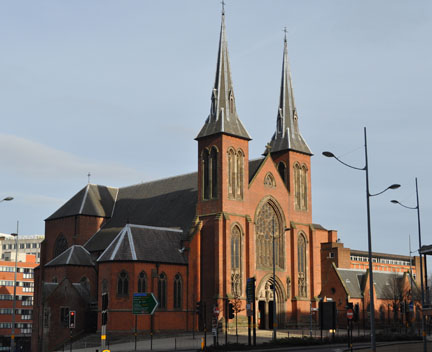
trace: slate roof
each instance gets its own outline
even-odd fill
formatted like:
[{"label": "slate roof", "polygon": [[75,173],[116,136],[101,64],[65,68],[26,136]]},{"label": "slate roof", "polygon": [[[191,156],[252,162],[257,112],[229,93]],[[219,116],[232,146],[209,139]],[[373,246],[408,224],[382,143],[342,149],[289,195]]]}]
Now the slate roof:
[{"label": "slate roof", "polygon": [[[295,103],[293,91],[291,74],[289,66],[288,57],[287,41],[285,36],[284,43],[284,49],[282,71],[279,106],[278,106],[276,130],[269,143],[272,153],[285,150],[294,150],[305,154],[312,155],[312,153],[306,142],[300,132],[298,124],[298,116]],[[264,154],[265,154],[269,151],[266,150]]]},{"label": "slate roof", "polygon": [[250,140],[249,134],[238,117],[236,108],[229,59],[225,30],[225,16],[222,12],[222,19],[219,46],[216,73],[214,86],[211,97],[211,111],[204,125],[196,138],[198,139],[219,133],[224,133],[245,139]]},{"label": "slate roof", "polygon": [[119,233],[97,260],[97,262],[118,261],[136,261],[161,262],[173,264],[187,264],[187,259],[181,250],[182,230],[179,230],[141,225],[127,224]]},{"label": "slate roof", "polygon": [[[393,299],[395,294],[401,290],[402,284],[404,277],[403,273],[377,271],[373,271],[373,277],[376,296],[379,299]],[[348,291],[348,294],[353,298],[362,298],[365,286],[368,279],[367,272],[366,270],[359,270],[351,269],[335,268],[337,271],[345,287]]]},{"label": "slate roof", "polygon": [[45,263],[45,267],[61,266],[65,265],[88,266],[93,266],[95,265],[91,258],[91,254],[82,246],[78,245],[73,245],[56,257],[46,264]]},{"label": "slate roof", "polygon": [[110,217],[113,209],[118,190],[117,188],[91,184],[89,184],[80,191],[48,218],[45,220],[49,220],[78,215],[85,215],[103,217]]},{"label": "slate roof", "polygon": [[117,200],[114,209],[112,217],[84,246],[89,252],[105,250],[126,224],[130,223],[140,225],[181,229],[185,234],[188,231],[196,214],[197,190],[197,173],[193,173],[135,185],[119,189]]}]

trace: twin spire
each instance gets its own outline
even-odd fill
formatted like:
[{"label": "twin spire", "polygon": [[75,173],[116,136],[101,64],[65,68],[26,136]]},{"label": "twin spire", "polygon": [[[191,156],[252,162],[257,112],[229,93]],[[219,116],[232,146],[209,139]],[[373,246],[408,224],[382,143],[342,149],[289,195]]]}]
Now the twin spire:
[{"label": "twin spire", "polygon": [[[225,29],[225,14],[222,10],[221,28],[215,81],[211,97],[211,106],[210,113],[196,139],[198,139],[219,133],[223,133],[249,140],[251,139],[247,131],[244,127],[237,114],[231,75]],[[271,152],[275,152],[285,150],[293,150],[308,154],[312,154],[306,143],[300,133],[298,127],[298,118],[295,105],[292,86],[291,75],[289,68],[288,59],[287,41],[285,35],[284,42],[284,51],[282,71],[282,77],[279,106],[278,110],[276,131],[269,144],[271,148]]]}]

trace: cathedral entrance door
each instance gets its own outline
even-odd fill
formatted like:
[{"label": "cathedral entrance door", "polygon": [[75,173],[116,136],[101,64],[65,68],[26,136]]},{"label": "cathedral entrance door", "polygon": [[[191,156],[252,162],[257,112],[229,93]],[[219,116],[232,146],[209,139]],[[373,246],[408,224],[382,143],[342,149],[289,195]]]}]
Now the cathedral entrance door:
[{"label": "cathedral entrance door", "polygon": [[266,327],[266,306],[266,302],[264,301],[258,301],[258,328],[261,329],[265,329]]},{"label": "cathedral entrance door", "polygon": [[[274,308],[276,308],[276,319],[278,327],[283,327],[285,320],[285,308],[286,296],[284,288],[278,278],[273,279],[272,275],[268,275],[262,279],[257,289],[258,309],[259,314],[258,318],[259,320],[258,329],[273,329],[274,312]],[[273,296],[273,284],[275,284],[275,289],[276,297]]]}]

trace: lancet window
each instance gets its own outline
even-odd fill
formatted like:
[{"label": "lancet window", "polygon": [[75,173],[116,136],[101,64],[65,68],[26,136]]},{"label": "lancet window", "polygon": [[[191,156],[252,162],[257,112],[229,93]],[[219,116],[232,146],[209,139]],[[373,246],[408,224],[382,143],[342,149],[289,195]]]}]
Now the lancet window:
[{"label": "lancet window", "polygon": [[143,271],[142,270],[139,274],[138,279],[138,293],[142,293],[146,292],[147,286],[147,277],[145,272]]},{"label": "lancet window", "polygon": [[288,185],[286,181],[287,180],[286,173],[286,166],[284,162],[279,162],[278,167],[278,171],[285,185],[286,183],[287,187]]},{"label": "lancet window", "polygon": [[120,296],[124,295],[128,295],[128,285],[129,281],[127,272],[123,270],[124,271],[121,271],[118,277],[117,288],[117,295],[121,295]]},{"label": "lancet window", "polygon": [[243,190],[244,168],[244,153],[240,150],[236,151],[232,148],[229,148],[227,153],[228,159],[228,197],[231,199],[243,199]]},{"label": "lancet window", "polygon": [[231,235],[231,290],[234,297],[241,297],[242,277],[242,263],[241,230],[237,225],[232,228]]},{"label": "lancet window", "polygon": [[203,195],[203,199],[216,199],[218,192],[218,150],[214,145],[210,150],[206,148],[202,153],[202,171]]},{"label": "lancet window", "polygon": [[294,186],[295,206],[296,210],[307,210],[308,204],[307,200],[308,198],[307,171],[308,171],[306,165],[301,165],[295,162],[294,167]]},{"label": "lancet window", "polygon": [[174,296],[173,294],[174,300],[174,309],[181,309],[182,303],[182,278],[180,274],[179,273],[175,275],[174,280]]},{"label": "lancet window", "polygon": [[167,277],[165,273],[161,273],[159,276],[158,281],[158,294],[159,308],[161,309],[165,309],[168,307],[166,306],[167,300]]},{"label": "lancet window", "polygon": [[[256,259],[258,268],[269,268],[273,266],[273,259],[275,262],[275,266],[282,269],[284,268],[284,242],[283,225],[279,213],[271,203],[267,201],[261,208],[258,213],[256,220]],[[274,242],[274,259],[273,256],[273,240]]]},{"label": "lancet window", "polygon": [[307,269],[306,260],[306,239],[303,234],[299,234],[297,243],[298,265],[298,295],[301,297],[307,297],[307,282],[306,267]]},{"label": "lancet window", "polygon": [[53,257],[55,258],[56,257],[62,253],[67,249],[68,249],[68,244],[66,239],[64,235],[60,233],[57,238],[55,242],[54,249]]}]

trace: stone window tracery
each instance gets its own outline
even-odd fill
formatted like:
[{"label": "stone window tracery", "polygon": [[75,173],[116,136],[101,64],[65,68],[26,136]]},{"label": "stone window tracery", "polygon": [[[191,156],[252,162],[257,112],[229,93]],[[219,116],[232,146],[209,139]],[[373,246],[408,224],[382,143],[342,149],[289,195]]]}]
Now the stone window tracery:
[{"label": "stone window tracery", "polygon": [[128,276],[127,272],[123,270],[124,271],[121,271],[118,277],[117,288],[117,295],[121,296],[128,295],[128,285],[129,279],[128,281]]},{"label": "stone window tracery", "polygon": [[241,231],[238,226],[233,226],[231,233],[231,292],[234,297],[241,297],[242,279],[242,260]]},{"label": "stone window tracery", "polygon": [[264,185],[267,187],[272,188],[276,187],[276,183],[273,175],[270,172],[266,174],[264,180]]},{"label": "stone window tracery", "polygon": [[301,167],[298,163],[294,163],[294,185],[295,207],[296,210],[307,210],[308,204],[307,200],[308,198],[307,171],[309,171],[304,163]]},{"label": "stone window tracery", "polygon": [[284,237],[282,229],[282,222],[278,213],[270,202],[266,202],[261,208],[258,213],[256,221],[256,246],[257,250],[256,254],[257,268],[268,268],[273,266],[273,238],[274,236],[275,254],[275,266],[282,269],[284,268]]},{"label": "stone window tracery", "polygon": [[68,249],[68,244],[67,240],[63,234],[61,233],[60,233],[57,238],[55,242],[54,249],[53,257],[55,258],[56,257]]},{"label": "stone window tracery", "polygon": [[236,152],[233,148],[229,148],[227,153],[228,163],[228,197],[231,199],[236,199],[240,200],[243,199],[243,189],[244,167],[244,154],[240,149]]},{"label": "stone window tracery", "polygon": [[161,309],[165,309],[168,307],[166,306],[167,300],[167,277],[165,273],[161,273],[159,276],[158,281],[158,294],[159,308]]},{"label": "stone window tracery", "polygon": [[180,274],[178,273],[177,273],[174,278],[174,309],[181,309],[182,303],[182,279]]},{"label": "stone window tracery", "polygon": [[202,151],[202,175],[203,193],[202,195],[204,200],[212,199],[216,199],[218,194],[218,150],[214,145],[210,150],[206,148]]},{"label": "stone window tracery", "polygon": [[147,277],[145,272],[143,271],[141,271],[138,277],[138,286],[137,291],[138,293],[142,293],[146,292],[147,286]]},{"label": "stone window tracery", "polygon": [[303,234],[299,234],[297,243],[298,265],[298,295],[301,297],[307,297],[307,282],[306,267],[307,269],[306,260],[306,239]]}]

